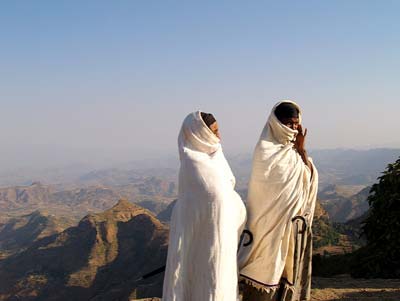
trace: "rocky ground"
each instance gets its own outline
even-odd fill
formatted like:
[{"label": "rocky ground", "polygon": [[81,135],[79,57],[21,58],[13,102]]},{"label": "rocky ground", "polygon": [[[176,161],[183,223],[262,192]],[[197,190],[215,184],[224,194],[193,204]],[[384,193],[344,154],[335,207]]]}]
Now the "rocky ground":
[{"label": "rocky ground", "polygon": [[[400,279],[354,279],[346,275],[340,277],[330,278],[326,278],[314,277],[313,282],[312,297],[311,301],[337,301],[341,300],[350,301],[400,301]],[[161,301],[157,298],[150,298],[148,299],[139,299],[142,301]],[[139,300],[130,300],[133,301],[139,301]]]}]

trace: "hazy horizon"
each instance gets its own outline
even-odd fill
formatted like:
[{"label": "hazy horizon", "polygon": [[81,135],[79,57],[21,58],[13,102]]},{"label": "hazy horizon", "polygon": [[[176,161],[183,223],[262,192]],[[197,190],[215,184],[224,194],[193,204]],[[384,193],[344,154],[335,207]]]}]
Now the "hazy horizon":
[{"label": "hazy horizon", "polygon": [[[37,170],[56,169],[61,170],[70,168],[103,169],[122,167],[126,166],[129,168],[136,165],[141,166],[147,166],[152,162],[156,162],[161,168],[170,167],[179,167],[179,159],[177,150],[160,153],[155,150],[138,152],[132,149],[116,149],[112,150],[91,148],[76,149],[51,147],[36,147],[27,150],[20,150],[4,149],[0,158],[0,164],[2,168],[0,175],[4,175],[19,170]],[[400,148],[386,147],[354,148],[341,148],[308,148],[309,152],[311,156],[315,153],[338,151],[359,151],[364,152],[380,150],[387,150],[398,151],[400,157]],[[228,159],[236,157],[245,157],[252,158],[253,146],[246,150],[233,150],[224,148],[225,155]]]},{"label": "hazy horizon", "polygon": [[[123,178],[128,182],[138,175],[142,176],[175,179],[179,168],[179,159],[177,153],[171,154],[155,155],[150,153],[135,158],[126,153],[117,157],[113,155],[103,159],[100,154],[90,151],[86,157],[82,159],[82,152],[74,153],[81,158],[75,161],[71,153],[63,154],[59,152],[55,155],[51,153],[38,156],[28,164],[19,166],[11,165],[8,170],[0,158],[0,163],[3,167],[0,171],[0,187],[29,186],[33,183],[40,182],[44,184],[53,184],[59,187],[75,187],[88,184],[93,185],[92,180],[103,178],[108,183],[119,181]],[[332,184],[348,185],[372,185],[380,174],[386,169],[387,165],[398,159],[400,154],[400,149],[379,148],[379,149],[358,150],[342,149],[327,149],[323,150],[309,149],[309,153],[318,168],[321,188]],[[243,188],[250,174],[252,159],[252,152],[232,153],[226,150],[225,155],[237,179],[238,186]]]},{"label": "hazy horizon", "polygon": [[304,124],[308,129],[308,149],[336,149],[400,148],[400,136],[397,132],[400,108],[398,80],[400,76],[400,21],[397,15],[400,3],[392,1],[381,3],[371,1],[333,2],[310,1],[305,3],[259,3],[209,2],[193,3],[170,1],[156,3],[129,1],[110,2],[102,1],[35,2],[9,2],[0,4],[0,35],[2,42],[0,61],[0,102],[1,106],[0,133],[2,148],[0,159],[3,170],[31,166],[50,166],[80,162],[118,162],[165,155],[175,156],[177,135],[182,121],[187,114],[198,109],[214,113],[220,125],[224,150],[230,154],[251,152],[274,104],[281,99],[293,99],[302,107]]}]

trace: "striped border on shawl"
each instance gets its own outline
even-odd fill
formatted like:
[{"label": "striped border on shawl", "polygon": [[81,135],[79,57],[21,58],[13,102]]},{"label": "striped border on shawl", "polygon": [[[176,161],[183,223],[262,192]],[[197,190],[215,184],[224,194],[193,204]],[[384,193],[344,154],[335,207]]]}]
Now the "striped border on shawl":
[{"label": "striped border on shawl", "polygon": [[288,286],[292,286],[294,285],[285,278],[281,278],[280,282],[277,284],[266,284],[251,278],[245,275],[239,273],[240,279],[246,281],[244,282],[258,289],[260,289],[264,290],[268,292],[272,289],[272,290],[280,287],[281,283],[284,283],[290,285]]}]

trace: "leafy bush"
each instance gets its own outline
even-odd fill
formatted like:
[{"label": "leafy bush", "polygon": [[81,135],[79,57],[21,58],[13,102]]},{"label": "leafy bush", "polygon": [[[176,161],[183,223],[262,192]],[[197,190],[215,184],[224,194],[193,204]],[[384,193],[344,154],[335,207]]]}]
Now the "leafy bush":
[{"label": "leafy bush", "polygon": [[389,164],[386,170],[380,178],[378,183],[372,186],[368,200],[370,206],[370,210],[362,228],[363,234],[365,235],[367,242],[366,246],[356,251],[352,267],[352,275],[356,277],[361,277],[374,278],[378,277],[383,278],[400,278],[400,157],[395,163]]}]

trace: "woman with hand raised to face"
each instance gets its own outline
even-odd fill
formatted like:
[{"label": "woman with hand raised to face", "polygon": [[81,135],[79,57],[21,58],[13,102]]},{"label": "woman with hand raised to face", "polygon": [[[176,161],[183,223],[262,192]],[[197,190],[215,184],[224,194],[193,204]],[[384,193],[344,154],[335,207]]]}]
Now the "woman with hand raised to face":
[{"label": "woman with hand raised to face", "polygon": [[238,296],[237,246],[245,223],[246,214],[244,205],[240,197],[234,190],[235,179],[222,151],[218,125],[213,115],[198,111],[188,115],[183,122],[179,135],[178,142],[180,160],[178,200],[173,210],[170,226],[170,237],[162,300],[167,301],[236,301]]},{"label": "woman with hand raised to face", "polygon": [[239,252],[239,259],[240,277],[243,283],[243,301],[301,301],[310,299],[312,243],[311,227],[316,199],[318,183],[318,173],[305,149],[305,141],[308,130],[303,131],[301,124],[301,111],[299,106],[293,102],[288,100],[280,102],[274,106],[254,151],[252,171],[249,186],[247,202],[247,212],[248,216],[246,230],[251,232],[253,236],[253,242],[249,245],[243,245]]}]

